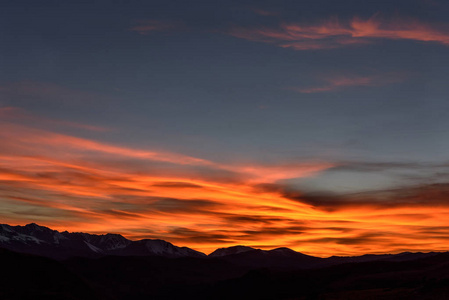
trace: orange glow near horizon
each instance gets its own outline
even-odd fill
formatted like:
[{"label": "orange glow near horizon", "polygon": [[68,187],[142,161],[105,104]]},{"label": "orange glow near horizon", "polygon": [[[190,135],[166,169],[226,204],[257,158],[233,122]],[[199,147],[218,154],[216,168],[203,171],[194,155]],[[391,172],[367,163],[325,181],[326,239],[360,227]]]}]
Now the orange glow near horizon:
[{"label": "orange glow near horizon", "polygon": [[245,245],[265,249],[287,247],[314,256],[348,255],[409,251],[443,251],[447,243],[449,207],[437,201],[418,201],[428,193],[438,198],[438,191],[414,191],[409,200],[404,196],[398,204],[380,203],[370,196],[365,199],[347,198],[339,206],[326,207],[308,202],[305,198],[289,196],[279,181],[284,179],[312,177],[336,165],[328,162],[306,162],[274,165],[242,164],[224,164],[180,154],[142,150],[4,122],[0,123],[0,216],[3,223],[23,225],[32,222],[58,230],[79,231],[94,233],[119,233],[130,239],[157,238],[208,253],[219,247]]}]

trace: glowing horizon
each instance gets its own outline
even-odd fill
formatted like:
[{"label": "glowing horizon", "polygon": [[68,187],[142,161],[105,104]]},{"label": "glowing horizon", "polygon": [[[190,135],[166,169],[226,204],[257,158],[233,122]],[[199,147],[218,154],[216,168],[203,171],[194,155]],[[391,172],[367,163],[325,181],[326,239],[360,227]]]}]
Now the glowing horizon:
[{"label": "glowing horizon", "polygon": [[[157,238],[208,253],[220,247],[243,245],[264,249],[287,247],[303,253],[318,256],[347,255],[360,255],[368,253],[394,253],[406,251],[442,251],[448,248],[444,246],[448,208],[438,194],[445,192],[445,187],[428,190],[436,199],[426,201],[426,191],[406,189],[412,195],[406,195],[404,189],[385,196],[380,192],[327,198],[315,200],[311,197],[280,182],[287,179],[313,177],[341,164],[328,162],[292,162],[275,165],[225,164],[175,153],[165,153],[119,146],[51,131],[3,122],[0,135],[4,142],[0,156],[0,171],[2,206],[1,218],[4,222],[24,225],[32,220],[37,223],[54,229],[95,233],[119,233],[130,239]],[[26,210],[39,212],[27,214]]]}]

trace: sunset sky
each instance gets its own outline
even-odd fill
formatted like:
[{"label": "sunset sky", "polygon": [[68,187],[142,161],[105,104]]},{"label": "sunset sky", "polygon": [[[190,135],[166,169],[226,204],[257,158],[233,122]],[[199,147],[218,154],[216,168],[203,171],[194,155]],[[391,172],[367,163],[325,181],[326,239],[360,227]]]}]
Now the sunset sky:
[{"label": "sunset sky", "polygon": [[449,2],[443,0],[339,1],[323,0],[205,1],[120,1],[18,0],[0,3],[0,223],[22,225],[33,222],[59,230],[122,234],[131,239],[157,238],[208,253],[219,247],[245,245],[263,249],[286,247],[311,255],[321,256],[449,250]]}]

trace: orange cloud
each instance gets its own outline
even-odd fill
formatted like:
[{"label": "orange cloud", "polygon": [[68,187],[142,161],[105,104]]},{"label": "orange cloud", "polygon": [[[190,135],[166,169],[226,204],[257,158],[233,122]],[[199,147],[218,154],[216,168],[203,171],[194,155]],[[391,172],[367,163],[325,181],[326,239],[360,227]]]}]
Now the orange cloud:
[{"label": "orange cloud", "polygon": [[323,256],[420,250],[443,250],[447,242],[449,207],[443,201],[446,195],[444,186],[403,190],[397,193],[334,197],[315,197],[299,192],[294,192],[279,184],[279,180],[312,176],[336,165],[328,162],[305,162],[271,165],[245,163],[226,165],[208,160],[175,153],[138,149],[0,121],[0,217],[4,223],[23,224],[33,221],[60,230],[83,231],[95,233],[116,232],[131,238],[159,238],[207,252],[219,247],[243,244],[264,249],[285,246],[310,254]]},{"label": "orange cloud", "polygon": [[361,45],[373,43],[377,39],[405,40],[409,40],[425,42],[433,42],[445,45],[449,45],[449,28],[446,26],[436,26],[415,20],[402,20],[398,19],[387,21],[381,19],[375,15],[371,18],[365,20],[355,16],[351,21],[344,23],[335,18],[316,24],[304,24],[284,23],[277,29],[263,28],[255,29],[235,28],[228,33],[236,37],[250,40],[276,44],[281,47],[290,48],[297,50],[310,50],[338,48],[353,45]]},{"label": "orange cloud", "polygon": [[296,164],[266,166],[262,165],[254,166],[249,165],[245,166],[232,167],[223,166],[226,168],[237,171],[245,173],[253,176],[255,182],[275,182],[279,180],[292,178],[309,177],[323,170],[334,166],[334,164],[328,163],[298,163]]}]

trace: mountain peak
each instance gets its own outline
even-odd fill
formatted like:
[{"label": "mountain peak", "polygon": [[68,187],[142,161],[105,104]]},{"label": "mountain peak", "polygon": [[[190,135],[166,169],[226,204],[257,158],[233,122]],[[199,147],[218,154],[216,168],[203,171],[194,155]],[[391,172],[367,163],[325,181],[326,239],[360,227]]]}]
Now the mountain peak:
[{"label": "mountain peak", "polygon": [[250,251],[257,250],[257,249],[248,246],[236,245],[238,246],[233,246],[229,247],[221,248],[216,249],[216,250],[209,254],[209,257],[221,257],[236,254],[242,253]]},{"label": "mountain peak", "polygon": [[37,230],[41,231],[47,229],[49,230],[50,229],[44,226],[41,226],[35,223],[29,223],[24,226],[25,228],[33,230]]},{"label": "mountain peak", "polygon": [[280,248],[276,248],[271,250],[268,250],[273,253],[282,253],[287,254],[287,253],[291,254],[296,253],[300,253],[298,252],[286,247],[278,247]]}]

